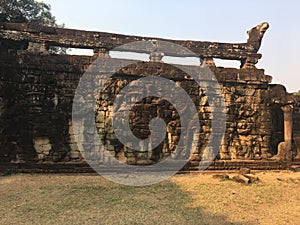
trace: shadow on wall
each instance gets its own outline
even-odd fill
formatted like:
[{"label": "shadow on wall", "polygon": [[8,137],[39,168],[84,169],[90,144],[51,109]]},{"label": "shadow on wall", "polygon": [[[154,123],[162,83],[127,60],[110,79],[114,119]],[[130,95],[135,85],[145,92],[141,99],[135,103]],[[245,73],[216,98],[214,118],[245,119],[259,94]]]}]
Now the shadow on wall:
[{"label": "shadow on wall", "polygon": [[[46,57],[39,55],[21,55],[17,56],[12,54],[15,59],[12,64],[10,57],[2,58],[4,67],[0,72],[1,78],[5,85],[2,85],[1,92],[3,99],[1,103],[1,121],[2,125],[1,146],[6,146],[0,150],[0,157],[2,161],[10,162],[49,161],[65,161],[69,160],[70,151],[69,142],[69,120],[71,117],[71,104],[78,81],[82,73],[83,65],[79,66],[72,61],[74,57],[66,55],[51,57]],[[47,65],[47,68],[37,68],[31,65],[38,64]],[[67,81],[72,80],[72,85]],[[7,66],[9,63],[14,65]]]}]

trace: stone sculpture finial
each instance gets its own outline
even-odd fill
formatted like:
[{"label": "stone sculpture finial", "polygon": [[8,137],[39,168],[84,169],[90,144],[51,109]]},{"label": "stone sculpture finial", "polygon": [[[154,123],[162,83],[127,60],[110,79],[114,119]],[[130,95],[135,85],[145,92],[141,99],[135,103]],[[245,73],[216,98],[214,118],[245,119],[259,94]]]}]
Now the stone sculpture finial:
[{"label": "stone sculpture finial", "polygon": [[252,46],[254,49],[256,53],[259,49],[260,48],[262,39],[265,33],[269,27],[269,24],[266,22],[264,22],[254,27],[248,31],[247,32],[248,36],[249,35],[248,41],[247,39],[247,44]]}]

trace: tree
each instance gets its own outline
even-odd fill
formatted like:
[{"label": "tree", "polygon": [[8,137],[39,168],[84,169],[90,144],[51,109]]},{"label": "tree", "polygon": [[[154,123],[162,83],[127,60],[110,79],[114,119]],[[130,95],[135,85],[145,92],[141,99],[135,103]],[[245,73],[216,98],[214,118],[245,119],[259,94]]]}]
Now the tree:
[{"label": "tree", "polygon": [[[43,2],[39,2],[34,0],[0,0],[0,22],[6,22],[23,23],[28,22],[26,23],[31,23],[39,25],[50,26],[60,27],[64,27],[64,25],[60,25],[56,24],[56,18],[52,15],[51,10],[51,6]],[[56,47],[50,47],[49,50],[50,53],[62,54],[66,54],[66,48]]]},{"label": "tree", "polygon": [[300,89],[298,92],[295,92],[292,94],[296,95],[300,95]]},{"label": "tree", "polygon": [[43,2],[39,2],[34,0],[0,0],[0,22],[28,22],[40,25],[56,26],[56,21],[55,17],[51,13],[51,6]]}]

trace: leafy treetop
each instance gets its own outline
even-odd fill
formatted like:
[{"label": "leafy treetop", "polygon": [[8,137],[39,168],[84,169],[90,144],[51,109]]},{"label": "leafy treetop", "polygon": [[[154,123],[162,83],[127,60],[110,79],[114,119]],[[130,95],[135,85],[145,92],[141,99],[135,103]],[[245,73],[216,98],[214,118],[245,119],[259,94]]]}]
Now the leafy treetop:
[{"label": "leafy treetop", "polygon": [[[34,0],[0,0],[0,22],[26,23],[31,23],[39,25],[58,27],[64,27],[64,24],[60,25],[57,25],[55,16],[52,15],[51,10],[51,6],[43,2],[39,2]],[[66,48],[52,46],[48,49],[50,53],[62,54],[66,54]]]},{"label": "leafy treetop", "polygon": [[39,2],[34,0],[0,0],[0,22],[28,22],[40,25],[53,26],[57,26],[55,17],[51,14],[51,6],[43,2]]}]

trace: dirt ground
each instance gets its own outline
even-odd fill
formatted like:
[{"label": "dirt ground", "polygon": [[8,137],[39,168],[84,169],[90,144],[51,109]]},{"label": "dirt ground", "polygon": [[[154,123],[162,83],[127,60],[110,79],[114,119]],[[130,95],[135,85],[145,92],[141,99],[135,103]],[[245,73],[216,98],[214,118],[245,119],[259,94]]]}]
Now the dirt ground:
[{"label": "dirt ground", "polygon": [[285,171],[262,172],[255,173],[261,181],[251,184],[241,184],[230,180],[213,178],[213,173],[201,173],[177,175],[166,181],[154,185],[143,187],[130,187],[112,183],[99,176],[91,175],[56,175],[20,174],[0,177],[0,224],[109,224],[177,224],[182,225],[221,224],[262,224],[266,225],[273,224],[300,224],[300,173]]}]

